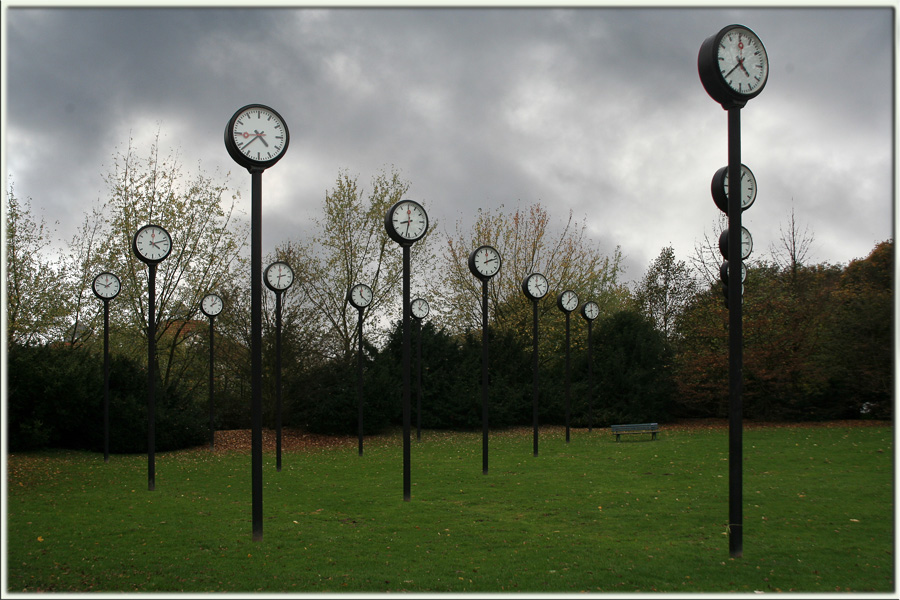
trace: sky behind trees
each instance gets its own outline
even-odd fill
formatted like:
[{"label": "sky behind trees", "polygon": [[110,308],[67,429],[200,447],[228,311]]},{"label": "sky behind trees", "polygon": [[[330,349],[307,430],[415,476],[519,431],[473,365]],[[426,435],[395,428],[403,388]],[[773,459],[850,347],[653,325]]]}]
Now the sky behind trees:
[{"label": "sky behind trees", "polygon": [[249,219],[250,177],[228,157],[222,136],[229,117],[246,103],[265,103],[280,112],[290,127],[291,143],[283,160],[263,175],[264,251],[290,240],[307,238],[327,191],[343,169],[367,182],[381,169],[397,169],[411,184],[408,197],[421,203],[447,232],[476,222],[478,209],[513,210],[541,202],[561,228],[571,211],[606,254],[621,246],[627,281],[637,281],[662,248],[671,245],[680,260],[693,253],[697,240],[712,232],[719,215],[708,191],[713,173],[727,163],[727,115],[703,90],[695,67],[700,43],[726,25],[740,23],[754,30],[765,44],[771,65],[767,87],[742,110],[742,160],[756,175],[760,196],[743,218],[754,239],[754,259],[768,252],[793,214],[816,237],[808,258],[814,262],[844,263],[866,256],[878,242],[892,237],[894,221],[894,2],[866,7],[759,8],[744,3],[732,8],[683,7],[467,8],[282,6],[262,9],[229,4],[201,8],[80,6],[48,7],[20,0],[3,4],[5,95],[3,133],[4,173],[20,198],[31,198],[36,215],[55,223],[61,239],[69,239],[85,213],[105,198],[104,175],[130,142],[142,156],[158,132],[162,149],[177,151],[188,172],[200,168],[241,193],[239,207]]}]

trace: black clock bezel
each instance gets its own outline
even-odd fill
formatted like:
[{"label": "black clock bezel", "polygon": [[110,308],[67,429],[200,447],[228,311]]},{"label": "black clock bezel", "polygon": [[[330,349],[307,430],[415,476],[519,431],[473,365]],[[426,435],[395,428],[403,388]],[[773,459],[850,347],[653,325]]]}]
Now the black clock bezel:
[{"label": "black clock bezel", "polygon": [[[549,282],[546,277],[542,274],[537,272],[533,272],[527,276],[523,280],[521,285],[523,292],[527,298],[534,302],[536,302],[545,297],[549,291]],[[532,277],[537,276],[542,277],[547,284],[547,291],[542,295],[538,297],[533,295],[528,288],[528,284]]]},{"label": "black clock bezel", "polygon": [[[286,261],[277,260],[267,266],[263,274],[263,281],[269,289],[277,294],[285,291],[293,285],[295,278],[293,270]],[[285,265],[291,274],[291,282],[283,288],[277,288],[270,283],[267,275],[270,269],[277,265]]]},{"label": "black clock bezel", "polygon": [[[560,310],[566,313],[570,313],[578,308],[578,296],[572,289],[567,289],[560,292],[557,298],[557,305]],[[562,298],[565,293],[571,293],[575,295],[576,300],[575,307],[570,310],[564,307]]]},{"label": "black clock bezel", "polygon": [[[165,228],[160,225],[152,224],[147,224],[138,229],[133,238],[132,245],[132,250],[139,260],[149,265],[154,265],[159,263],[166,259],[171,253],[174,242],[170,233]],[[160,259],[150,259],[141,254],[141,253],[138,249],[137,240],[141,232],[150,228],[157,228],[163,231],[169,240],[169,247],[165,254]]]},{"label": "black clock bezel", "polygon": [[[740,108],[744,107],[749,100],[757,96],[765,88],[768,78],[768,57],[762,40],[754,31],[743,25],[733,24],[723,28],[717,33],[706,38],[701,45],[698,55],[698,71],[702,85],[712,99],[721,104],[723,109]],[[718,66],[717,48],[724,36],[735,29],[744,29],[757,39],[764,52],[767,65],[765,78],[756,90],[747,94],[740,93],[732,89],[725,81]]]},{"label": "black clock bezel", "polygon": [[[502,267],[503,262],[502,257],[499,252],[495,247],[488,245],[482,245],[470,253],[468,260],[468,265],[470,270],[474,276],[483,281],[488,280],[497,275]],[[475,259],[477,253],[486,249],[492,250],[496,253],[500,263],[497,268],[497,271],[492,275],[485,275],[479,272],[476,266]]]},{"label": "black clock bezel", "polygon": [[[418,297],[410,301],[410,315],[414,318],[420,321],[428,316],[430,309],[429,303],[424,298]],[[418,302],[424,303],[425,307],[425,314],[421,316],[417,316],[413,311],[413,306]]]},{"label": "black clock bezel", "polygon": [[[585,301],[581,306],[580,312],[583,318],[589,321],[595,320],[599,315],[599,306],[594,300]],[[586,309],[588,305],[592,305],[597,306],[597,316],[593,317],[589,317],[587,314]]]},{"label": "black clock bezel", "polygon": [[[94,279],[92,283],[92,290],[97,297],[102,300],[106,301],[111,300],[118,296],[121,291],[121,281],[118,276],[113,273],[105,271],[98,274]],[[101,294],[97,291],[97,281],[100,277],[105,275],[110,276],[116,279],[119,283],[119,287],[115,294],[111,296],[105,296]]]},{"label": "black clock bezel", "polygon": [[[719,242],[719,250],[725,260],[730,260],[728,256],[728,230],[727,228],[720,233]],[[742,226],[741,229],[747,232],[750,243],[750,250],[746,256],[741,255],[741,260],[747,260],[753,251],[753,241],[752,236],[746,227]]]},{"label": "black clock bezel", "polygon": [[[714,202],[719,209],[727,215],[728,213],[728,196],[725,191],[725,184],[727,180],[728,165],[716,171],[711,182],[711,192]],[[758,193],[756,177],[746,165],[741,164],[741,172],[746,171],[752,179],[754,183],[754,193],[750,203],[745,206],[741,203],[742,212],[750,208],[755,202]]]},{"label": "black clock bezel", "polygon": [[363,283],[355,284],[348,289],[347,295],[347,299],[350,304],[359,310],[363,310],[371,304],[371,299],[366,305],[360,305],[355,302],[353,298],[353,290],[360,287],[364,287],[369,289],[371,296],[371,287]]},{"label": "black clock bezel", "polygon": [[[221,313],[224,308],[224,300],[218,294],[210,293],[205,295],[201,301],[200,306],[201,312],[209,318],[213,318],[217,316]],[[218,298],[220,303],[221,307],[218,312],[214,313],[207,312],[205,308],[204,303],[208,297],[213,297]]]},{"label": "black clock bezel", "polygon": [[[424,237],[428,230],[429,220],[427,212],[421,204],[415,201],[407,199],[404,199],[397,202],[389,208],[385,215],[385,227],[389,237],[394,241],[402,246],[410,246]],[[410,203],[418,206],[425,218],[425,226],[421,234],[415,238],[406,238],[396,231],[393,224],[392,217],[394,212],[400,205],[406,203]]]},{"label": "black clock bezel", "polygon": [[[723,283],[723,284],[727,285],[729,281],[729,260],[724,260],[720,266],[720,279]],[[741,263],[741,281],[742,287],[746,282],[748,276],[746,262],[742,260]]]},{"label": "black clock bezel", "polygon": [[[269,168],[275,164],[286,154],[290,140],[290,135],[287,123],[280,113],[268,106],[262,104],[254,103],[245,106],[236,111],[227,123],[224,134],[225,145],[228,152],[231,157],[235,162],[251,171],[256,170],[264,170]],[[263,161],[258,161],[251,158],[242,153],[235,143],[233,137],[233,129],[238,118],[244,113],[256,108],[270,112],[278,118],[284,128],[285,138],[284,145],[280,153],[273,158]]]}]

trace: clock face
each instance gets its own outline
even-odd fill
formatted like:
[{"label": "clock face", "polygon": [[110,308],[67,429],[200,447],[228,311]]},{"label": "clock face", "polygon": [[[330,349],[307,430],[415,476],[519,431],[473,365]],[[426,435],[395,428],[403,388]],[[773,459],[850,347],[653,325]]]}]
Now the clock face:
[{"label": "clock face", "polygon": [[116,275],[108,272],[102,272],[93,280],[93,292],[99,297],[106,300],[114,298],[120,292],[120,281]]},{"label": "clock face", "polygon": [[549,285],[547,280],[541,273],[532,273],[523,281],[523,291],[531,300],[538,300],[544,296],[549,291]]},{"label": "clock face", "polygon": [[219,314],[222,310],[224,306],[221,297],[215,294],[207,294],[202,300],[201,305],[201,309],[203,313],[210,317],[213,317]]},{"label": "clock face", "polygon": [[701,81],[707,93],[725,109],[742,108],[748,100],[759,94],[766,84],[768,72],[768,60],[764,46],[754,33],[742,25],[729,25],[703,41],[698,57],[698,70]]},{"label": "clock face", "polygon": [[146,263],[157,263],[165,259],[169,254],[172,248],[171,238],[165,229],[156,225],[147,225],[139,229],[135,236],[133,242],[133,249],[140,260]]},{"label": "clock face", "polygon": [[291,267],[286,263],[282,261],[278,261],[269,265],[265,271],[265,282],[268,287],[274,291],[279,292],[284,290],[291,286],[294,277]]},{"label": "clock face", "polygon": [[[741,227],[741,259],[747,259],[752,252],[753,246],[752,238],[749,231],[745,227]],[[726,229],[720,234],[719,243],[720,252],[725,259],[728,260],[728,230]]]},{"label": "clock face", "polygon": [[386,230],[391,238],[403,245],[408,245],[418,240],[425,235],[428,227],[428,218],[423,206],[411,200],[402,200],[389,209],[385,219]]},{"label": "clock face", "polygon": [[583,317],[591,322],[599,316],[599,307],[597,303],[593,301],[587,301],[582,307],[581,312]]},{"label": "clock face", "polygon": [[561,310],[567,313],[574,311],[578,305],[578,298],[574,291],[566,290],[561,293],[558,298],[558,305]]},{"label": "clock face", "polygon": [[359,309],[364,308],[370,304],[373,298],[373,294],[371,288],[364,284],[356,284],[351,289],[348,295],[349,300],[353,306]]},{"label": "clock face", "polygon": [[267,168],[279,160],[283,155],[289,143],[289,132],[283,118],[271,108],[261,105],[249,105],[236,112],[229,122],[225,134],[226,147],[234,160],[245,167]]},{"label": "clock face", "polygon": [[411,308],[412,316],[420,320],[426,317],[429,311],[429,306],[426,300],[419,298],[415,298],[411,303]]},{"label": "clock face", "polygon": [[754,95],[765,85],[768,73],[768,63],[766,51],[762,43],[754,33],[745,27],[738,26],[723,32],[716,48],[716,57],[720,74],[725,83],[735,92],[744,96]]},{"label": "clock face", "polygon": [[490,246],[481,246],[470,255],[469,262],[469,266],[474,275],[482,279],[487,279],[496,275],[500,268],[502,263],[499,252],[494,248]]},{"label": "clock face", "polygon": [[[727,214],[729,177],[728,176],[729,170],[727,166],[718,170],[713,177],[711,186],[713,198],[717,206],[721,210]],[[755,201],[757,194],[757,186],[755,176],[749,168],[742,164],[740,176],[741,186],[741,193],[740,198],[742,211],[748,209]]]}]

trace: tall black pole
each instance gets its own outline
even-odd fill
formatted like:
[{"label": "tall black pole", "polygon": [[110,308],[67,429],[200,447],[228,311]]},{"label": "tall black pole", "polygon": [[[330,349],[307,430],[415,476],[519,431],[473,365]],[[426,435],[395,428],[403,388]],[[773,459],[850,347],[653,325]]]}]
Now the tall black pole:
[{"label": "tall black pole", "polygon": [[566,443],[569,443],[570,439],[570,364],[570,313],[566,310],[566,319],[565,360],[565,388],[566,410],[565,416],[566,434]]},{"label": "tall black pole", "polygon": [[422,383],[422,351],[421,347],[422,343],[422,324],[420,319],[416,319],[417,323],[417,330],[418,334],[417,339],[417,396],[417,440],[421,441],[421,419]]},{"label": "tall black pole", "polygon": [[148,278],[149,297],[148,306],[148,491],[155,491],[155,380],[156,352],[155,333],[156,329],[155,318],[155,294],[156,264],[150,263],[148,267],[149,271]]},{"label": "tall black pole", "polygon": [[592,432],[592,401],[593,393],[592,370],[592,320],[589,319],[587,323],[588,325],[588,418],[589,432]]},{"label": "tall black pole", "polygon": [[488,279],[482,279],[482,329],[483,333],[482,372],[482,410],[483,432],[483,473],[488,474],[488,420],[489,370],[488,349],[489,345],[488,318]]},{"label": "tall black pole", "polygon": [[361,457],[363,454],[363,366],[364,362],[363,351],[363,315],[364,309],[358,309],[359,314],[358,321],[358,352],[357,371],[358,413],[358,452]]},{"label": "tall black pole", "polygon": [[262,209],[262,171],[251,169],[251,266],[251,377],[252,396],[251,407],[251,476],[252,498],[252,541],[262,541],[263,536],[262,477],[262,296],[262,248],[261,231]]},{"label": "tall black pole", "polygon": [[728,113],[728,170],[729,184],[728,207],[728,256],[730,279],[728,303],[729,307],[729,370],[730,374],[729,395],[729,535],[730,553],[732,557],[741,557],[743,553],[742,522],[742,341],[742,289],[740,276],[742,271],[741,235],[742,231],[741,184],[740,177],[741,169],[740,108],[729,108]]},{"label": "tall black pole", "polygon": [[210,327],[209,342],[209,428],[210,450],[214,449],[214,436],[215,432],[214,425],[214,320],[215,316],[209,316]]},{"label": "tall black pole", "polygon": [[404,501],[410,501],[411,493],[410,456],[411,452],[410,431],[411,414],[410,381],[411,358],[410,309],[410,255],[411,249],[409,245],[403,245],[403,436],[403,487]]},{"label": "tall black pole", "polygon": [[537,301],[533,301],[533,397],[533,456],[538,457],[538,406],[539,391],[538,342],[538,306]]},{"label": "tall black pole", "polygon": [[281,373],[281,338],[282,316],[282,306],[281,299],[282,293],[276,291],[276,371],[275,375],[276,385],[276,471],[280,472],[282,464],[281,452],[282,448],[282,396]]},{"label": "tall black pole", "polygon": [[109,300],[104,298],[104,380],[104,459],[105,463],[109,461],[109,370],[110,366],[109,355]]}]

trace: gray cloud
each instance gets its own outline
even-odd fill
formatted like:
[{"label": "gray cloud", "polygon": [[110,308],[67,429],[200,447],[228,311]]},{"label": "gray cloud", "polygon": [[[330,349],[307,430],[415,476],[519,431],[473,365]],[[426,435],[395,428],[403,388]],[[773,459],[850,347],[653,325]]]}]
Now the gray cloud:
[{"label": "gray cloud", "polygon": [[139,146],[160,130],[164,144],[179,150],[187,167],[199,162],[206,171],[232,172],[230,180],[249,206],[249,177],[230,161],[221,142],[226,121],[241,106],[255,101],[275,107],[289,122],[293,141],[285,159],[267,173],[264,227],[267,248],[308,232],[309,219],[342,168],[359,175],[364,185],[379,170],[393,165],[412,183],[410,197],[424,201],[431,215],[452,231],[456,222],[470,223],[478,209],[544,203],[561,225],[570,212],[586,222],[601,248],[610,252],[617,244],[628,257],[626,279],[637,279],[663,246],[672,244],[682,260],[718,216],[708,192],[711,175],[727,162],[726,113],[704,93],[696,71],[696,54],[703,39],[729,23],[743,23],[756,31],[766,44],[772,67],[766,90],[742,111],[742,155],[759,180],[760,199],[745,216],[759,250],[774,242],[793,205],[798,219],[815,233],[814,261],[843,262],[865,255],[875,243],[893,235],[893,25],[890,8],[717,9],[713,8],[645,9],[217,8],[41,8],[7,7],[7,84],[6,165],[19,195],[29,196],[66,230],[104,193],[103,177],[114,153],[133,137]]}]

